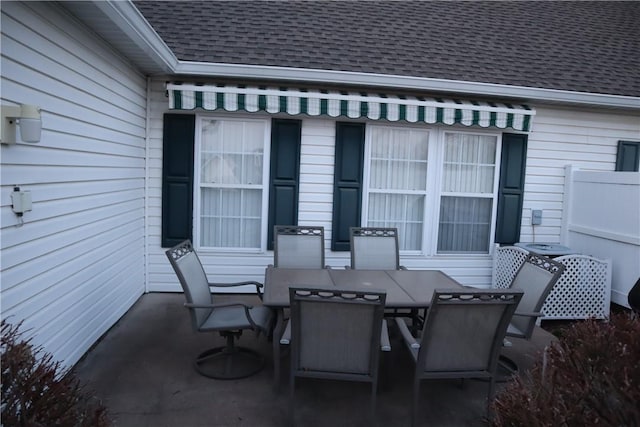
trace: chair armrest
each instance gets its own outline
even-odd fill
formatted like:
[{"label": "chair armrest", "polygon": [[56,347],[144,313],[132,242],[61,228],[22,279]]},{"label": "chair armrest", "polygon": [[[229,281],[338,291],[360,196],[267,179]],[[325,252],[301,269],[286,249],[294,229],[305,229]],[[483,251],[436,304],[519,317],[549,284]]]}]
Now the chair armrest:
[{"label": "chair armrest", "polygon": [[287,321],[286,326],[281,338],[280,339],[280,344],[285,345],[289,345],[291,341],[291,320]]},{"label": "chair armrest", "polygon": [[408,346],[413,349],[419,349],[420,345],[412,335],[404,319],[400,318],[396,318],[396,323],[400,331],[403,338]]},{"label": "chair armrest", "polygon": [[209,283],[209,287],[231,287],[247,285],[254,285],[258,288],[260,288],[264,286],[262,283],[254,281],[242,281],[244,282],[224,283],[217,283],[211,282]]},{"label": "chair armrest", "polygon": [[381,339],[381,351],[387,352],[391,352],[391,347],[388,330],[388,327],[386,319],[383,319],[382,321],[381,336],[380,341]]},{"label": "chair armrest", "polygon": [[512,315],[514,316],[529,317],[543,317],[544,315],[543,313],[539,312],[516,312]]},{"label": "chair armrest", "polygon": [[184,303],[184,306],[188,308],[219,308],[226,307],[241,306],[248,309],[252,308],[254,306],[238,301],[230,301],[228,302],[212,304],[202,304]]},{"label": "chair armrest", "polygon": [[262,283],[255,281],[242,281],[244,282],[224,283],[219,283],[209,282],[208,284],[210,288],[215,287],[234,287],[248,285],[254,285],[256,288],[256,292],[261,301],[263,298],[263,294],[261,290],[264,286]]}]

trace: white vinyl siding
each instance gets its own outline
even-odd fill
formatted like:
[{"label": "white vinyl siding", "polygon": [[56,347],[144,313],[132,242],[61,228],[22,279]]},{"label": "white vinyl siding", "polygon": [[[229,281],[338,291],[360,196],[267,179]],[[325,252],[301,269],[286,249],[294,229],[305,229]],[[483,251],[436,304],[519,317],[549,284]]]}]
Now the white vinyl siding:
[{"label": "white vinyl siding", "polygon": [[[1,145],[1,289],[2,317],[13,323],[24,321],[22,330],[64,365],[73,365],[131,306],[145,290],[145,172],[146,80],[100,39],[84,29],[54,2],[2,2],[2,66],[1,96],[3,105],[34,104],[42,108],[42,137],[38,144]],[[32,210],[24,214],[22,226],[11,208],[10,193],[15,185],[32,193]]]}]

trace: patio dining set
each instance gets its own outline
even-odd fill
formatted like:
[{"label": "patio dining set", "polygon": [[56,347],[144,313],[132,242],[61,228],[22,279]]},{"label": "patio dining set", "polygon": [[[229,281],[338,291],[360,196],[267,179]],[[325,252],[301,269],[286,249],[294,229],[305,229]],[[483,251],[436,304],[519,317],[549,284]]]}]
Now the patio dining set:
[{"label": "patio dining set", "polygon": [[[300,377],[365,382],[371,384],[371,402],[369,415],[374,424],[380,367],[390,350],[389,329],[396,328],[406,348],[415,364],[411,423],[416,424],[422,380],[479,378],[488,382],[487,403],[492,400],[499,365],[517,369],[500,355],[507,336],[530,339],[546,297],[564,270],[564,266],[544,256],[529,254],[507,289],[481,289],[465,287],[440,270],[410,270],[400,265],[398,235],[396,228],[355,227],[350,229],[351,265],[340,268],[325,266],[323,227],[299,226],[275,226],[274,231],[274,263],[266,267],[264,282],[210,283],[191,241],[185,241],[165,252],[183,287],[194,330],[198,332],[219,332],[226,340],[226,346],[206,350],[196,358],[195,367],[200,374],[217,379],[237,379],[255,374],[265,366],[265,356],[235,344],[244,330],[263,332],[273,343],[274,388],[280,389],[281,359],[289,357],[289,417],[294,424],[296,380]],[[252,306],[240,301],[216,302],[216,288],[253,285],[263,304]]]}]

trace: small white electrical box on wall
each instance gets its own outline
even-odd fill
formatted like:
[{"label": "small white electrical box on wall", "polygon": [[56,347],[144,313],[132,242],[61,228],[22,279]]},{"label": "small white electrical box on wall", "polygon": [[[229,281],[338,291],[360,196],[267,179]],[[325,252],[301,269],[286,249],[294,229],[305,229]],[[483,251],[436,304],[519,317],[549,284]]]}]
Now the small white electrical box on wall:
[{"label": "small white electrical box on wall", "polygon": [[14,190],[11,194],[12,204],[12,208],[13,212],[20,216],[24,213],[32,210],[32,206],[31,191],[24,191],[20,190],[20,187],[14,187]]},{"label": "small white electrical box on wall", "polygon": [[532,210],[532,218],[531,216],[532,221],[532,225],[541,225],[542,223],[542,210]]}]

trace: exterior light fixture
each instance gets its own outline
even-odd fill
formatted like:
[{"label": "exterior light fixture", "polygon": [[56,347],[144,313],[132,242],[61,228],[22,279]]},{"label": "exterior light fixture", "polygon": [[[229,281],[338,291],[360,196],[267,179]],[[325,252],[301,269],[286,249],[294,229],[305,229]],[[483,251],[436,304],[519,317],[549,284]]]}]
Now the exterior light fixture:
[{"label": "exterior light fixture", "polygon": [[6,144],[16,144],[16,124],[19,124],[21,139],[23,142],[36,143],[40,141],[41,135],[41,127],[42,125],[40,111],[40,107],[32,105],[23,104],[19,106],[1,106],[1,119],[0,123],[1,129],[1,143]]}]

